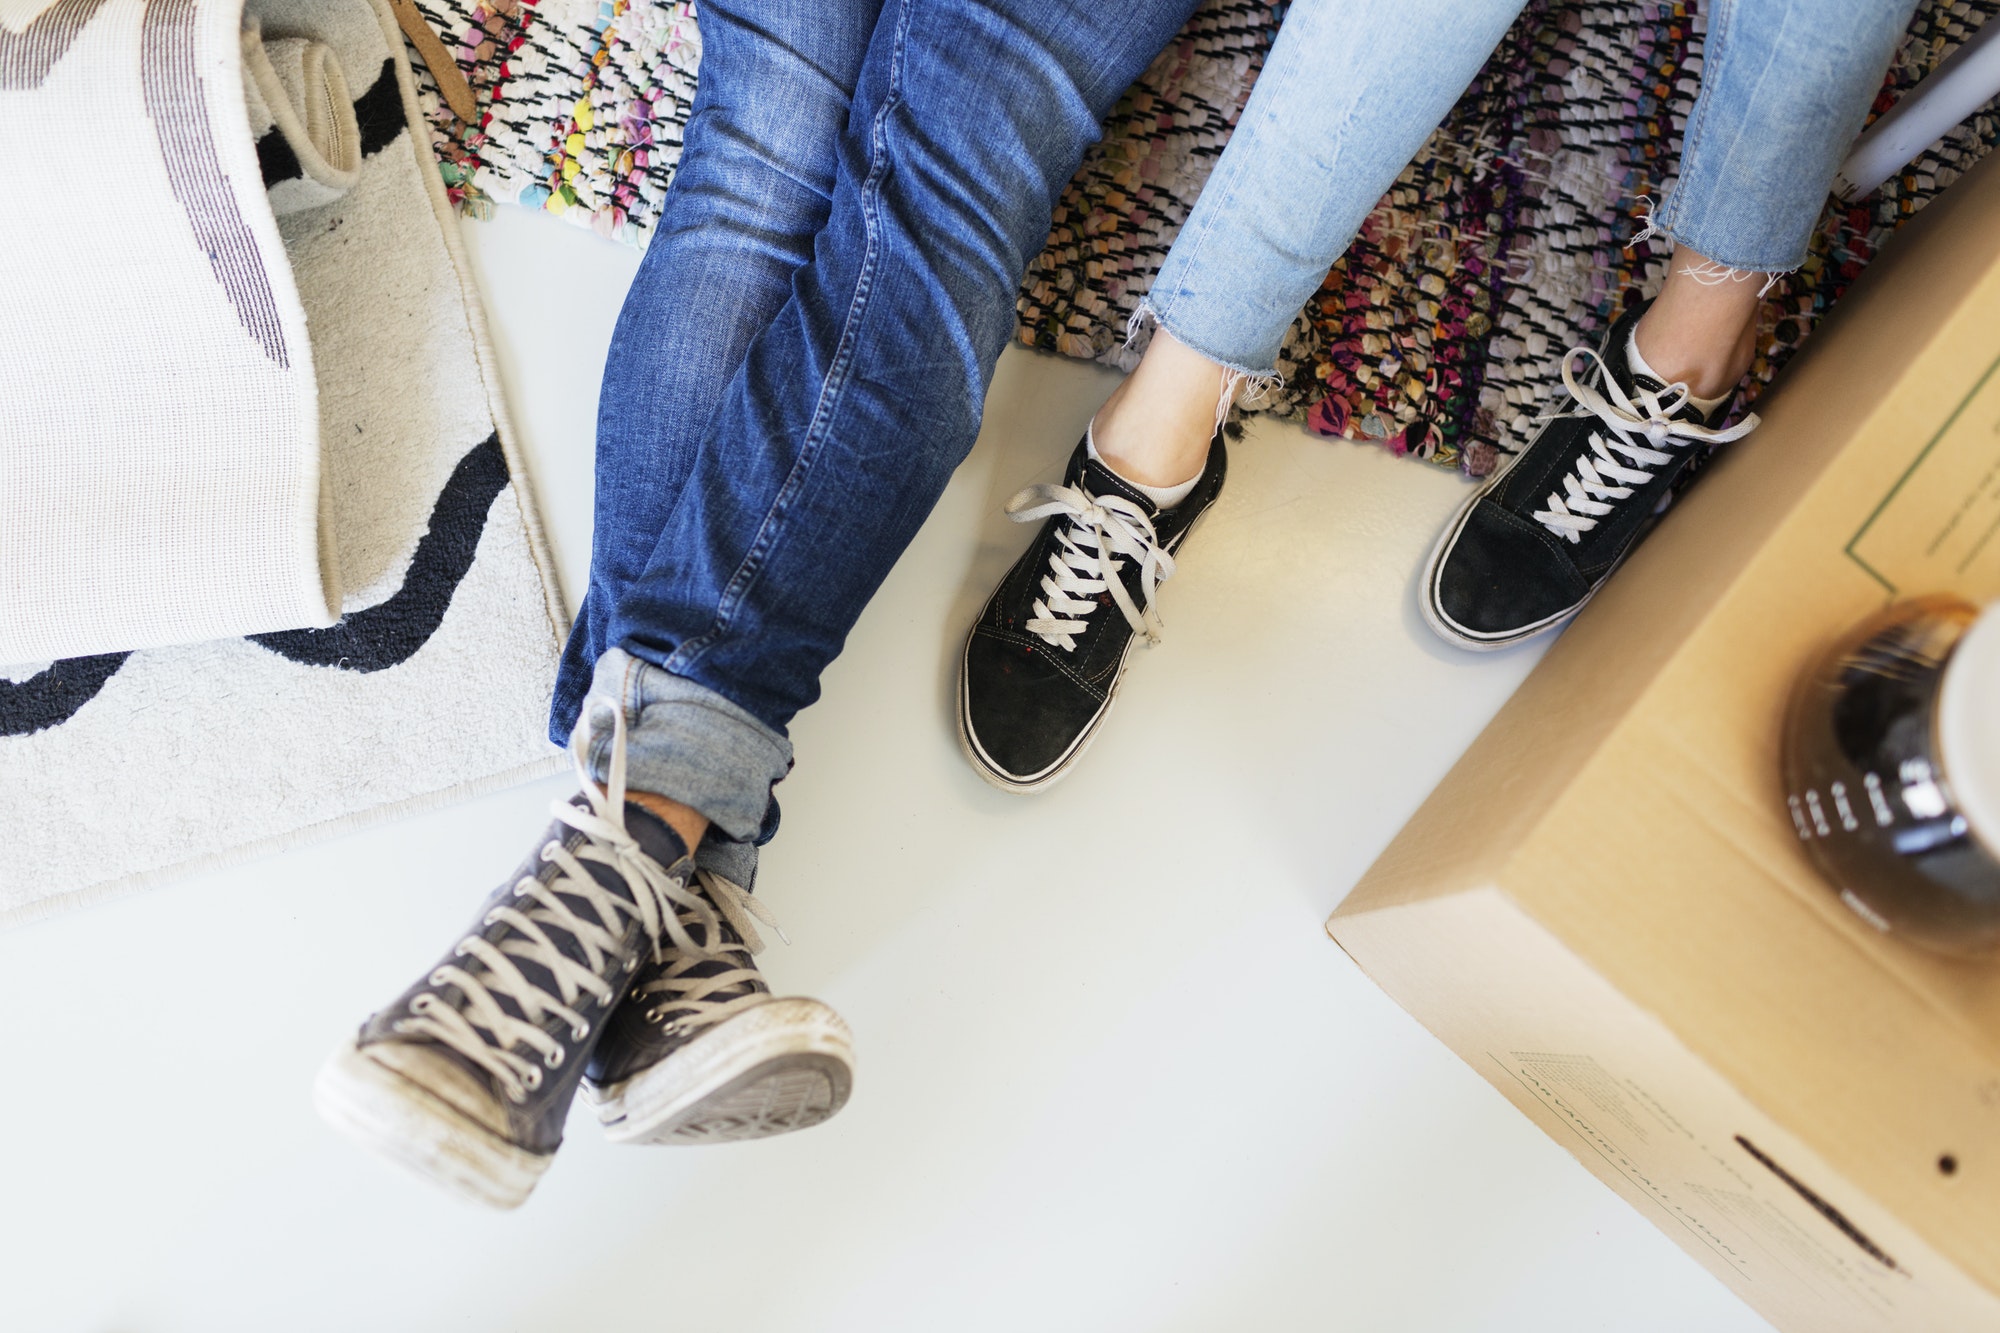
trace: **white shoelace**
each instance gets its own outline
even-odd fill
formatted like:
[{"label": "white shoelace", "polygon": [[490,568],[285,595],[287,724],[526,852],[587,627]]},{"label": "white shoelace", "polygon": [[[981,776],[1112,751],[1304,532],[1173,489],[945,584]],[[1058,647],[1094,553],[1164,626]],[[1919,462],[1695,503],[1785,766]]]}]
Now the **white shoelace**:
[{"label": "white shoelace", "polygon": [[[606,784],[602,788],[591,778],[586,761],[590,729],[580,727],[570,749],[588,809],[558,799],[551,806],[555,818],[586,837],[573,853],[553,838],[542,846],[540,858],[559,867],[549,884],[525,875],[513,886],[513,898],[489,910],[482,925],[506,924],[511,932],[498,946],[476,934],[460,940],[454,955],[469,962],[440,965],[429,977],[432,987],[457,986],[465,1001],[457,1008],[430,991],[417,995],[394,1030],[438,1041],[489,1073],[510,1099],[519,1102],[565,1061],[565,1046],[541,1026],[550,1014],[565,1021],[577,1042],[588,1038],[592,1026],[576,1007],[586,993],[604,1005],[616,995],[616,984],[604,975],[618,966],[626,920],[639,919],[657,959],[667,939],[684,952],[706,954],[687,929],[690,921],[705,926],[708,941],[719,939],[716,912],[703,897],[647,854],[625,826],[626,740],[622,710],[611,710],[614,718]],[[610,891],[589,874],[584,861],[610,867],[632,891],[631,901]],[[776,925],[735,886],[713,877],[744,902],[717,893],[727,911],[748,909]],[[531,982],[514,960],[530,961],[552,974],[555,994]],[[548,931],[563,931],[580,944],[586,959],[580,963],[562,952]],[[559,894],[585,901],[592,917],[577,914]],[[522,1012],[518,1019],[500,1005],[498,995],[512,999]]]},{"label": "white shoelace", "polygon": [[[1049,557],[1050,573],[1041,578],[1042,597],[1033,603],[1034,615],[1024,627],[1048,643],[1070,652],[1099,604],[1097,595],[1108,592],[1135,633],[1143,634],[1150,645],[1159,643],[1163,626],[1156,605],[1157,587],[1174,573],[1174,558],[1160,545],[1152,520],[1139,505],[1116,494],[1098,497],[1077,488],[1042,483],[1022,490],[1010,501],[1005,512],[1015,522],[1033,522],[1060,515],[1065,521],[1057,529],[1059,549]],[[1144,605],[1136,604],[1119,576],[1123,558],[1137,562]]]},{"label": "white shoelace", "polygon": [[[1580,410],[1558,416],[1596,417],[1605,429],[1591,433],[1588,449],[1562,479],[1565,494],[1549,494],[1548,507],[1531,515],[1555,535],[1574,544],[1637,488],[1653,479],[1651,468],[1674,461],[1670,450],[1697,443],[1713,446],[1740,439],[1756,428],[1760,419],[1753,413],[1726,430],[1673,419],[1672,414],[1686,404],[1691,392],[1686,384],[1675,382],[1657,394],[1640,389],[1628,397],[1595,350],[1578,347],[1564,356],[1561,368],[1563,383]],[[1573,366],[1580,356],[1598,363],[1597,385],[1576,379]]]},{"label": "white shoelace", "polygon": [[[666,955],[664,969],[641,984],[633,993],[634,1001],[658,996],[645,1015],[649,1023],[662,1023],[670,1012],[677,1015],[667,1027],[681,1033],[717,1023],[768,998],[760,973],[747,961],[765,947],[752,918],[774,929],[785,942],[790,942],[767,908],[730,880],[705,870],[696,872],[708,896],[743,941],[739,944],[725,943],[713,915],[695,922],[703,928],[706,944],[696,951],[672,951]],[[696,975],[705,963],[733,963],[722,970]],[[720,1000],[713,996],[747,985],[745,993]],[[729,955],[742,954],[743,962],[734,964]]]}]

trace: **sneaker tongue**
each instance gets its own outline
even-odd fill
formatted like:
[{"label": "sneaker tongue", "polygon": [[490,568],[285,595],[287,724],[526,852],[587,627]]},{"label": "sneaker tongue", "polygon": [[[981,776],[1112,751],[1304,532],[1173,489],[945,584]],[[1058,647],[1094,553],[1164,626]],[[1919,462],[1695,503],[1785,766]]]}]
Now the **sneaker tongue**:
[{"label": "sneaker tongue", "polygon": [[[1669,386],[1648,375],[1642,374],[1630,374],[1625,386],[1629,393],[1637,390],[1659,397],[1666,396]],[[1667,414],[1671,420],[1688,422],[1697,425],[1710,425],[1706,412],[1684,397],[1682,402],[1673,410]],[[1726,409],[1726,403],[1718,411]]]},{"label": "sneaker tongue", "polygon": [[[1669,385],[1653,374],[1642,372],[1633,365],[1627,350],[1632,328],[1636,327],[1637,316],[1637,312],[1620,319],[1606,339],[1601,354],[1608,369],[1628,396],[1641,392],[1659,398],[1667,393]],[[1669,415],[1669,419],[1701,425],[1710,425],[1707,414],[1686,397]],[[1726,411],[1726,401],[1717,411]]]},{"label": "sneaker tongue", "polygon": [[1157,515],[1158,508],[1151,499],[1097,460],[1084,457],[1078,477],[1072,482],[1095,496],[1114,494],[1135,504],[1150,518]]},{"label": "sneaker tongue", "polygon": [[[687,856],[683,840],[662,820],[635,804],[629,803],[624,807],[625,827],[646,854],[669,869]],[[616,917],[606,922],[586,897],[567,887],[557,887],[561,875],[553,863],[538,860],[535,876],[551,888],[582,920],[601,923],[617,935],[621,925],[630,930],[629,919]],[[557,978],[544,962],[528,954],[512,953],[513,963],[529,983],[553,998],[561,994]],[[638,886],[627,883],[615,868],[593,859],[582,859],[583,871],[613,894],[634,902]],[[591,954],[568,928],[550,925],[547,932],[556,950],[573,962],[591,966]],[[547,836],[559,843],[577,837],[566,825],[558,823],[550,827]],[[519,1018],[523,1012],[516,998],[504,994],[495,997],[507,1013]],[[513,926],[489,926],[488,937],[493,939],[495,930],[520,938]],[[584,809],[589,804],[581,793],[569,803]],[[597,970],[622,961],[615,954]],[[531,904],[515,904],[530,912]],[[503,890],[499,900],[510,901]]]},{"label": "sneaker tongue", "polygon": [[624,808],[626,827],[648,856],[670,870],[675,864],[690,854],[683,839],[661,819],[637,803],[628,801]]},{"label": "sneaker tongue", "polygon": [[[688,856],[683,839],[662,820],[635,803],[628,802],[624,808],[625,826],[644,852],[664,868],[670,869]],[[583,864],[587,873],[601,885],[624,898],[635,901],[638,886],[628,883],[611,867],[593,860],[585,860]],[[542,965],[530,959],[516,958],[517,965],[538,986],[554,994],[555,978]],[[566,932],[556,932],[555,937],[558,949],[574,961],[585,962],[586,952],[575,938]],[[588,921],[597,918],[581,897],[564,893],[565,900]],[[580,793],[571,803],[580,806],[587,804]]]}]

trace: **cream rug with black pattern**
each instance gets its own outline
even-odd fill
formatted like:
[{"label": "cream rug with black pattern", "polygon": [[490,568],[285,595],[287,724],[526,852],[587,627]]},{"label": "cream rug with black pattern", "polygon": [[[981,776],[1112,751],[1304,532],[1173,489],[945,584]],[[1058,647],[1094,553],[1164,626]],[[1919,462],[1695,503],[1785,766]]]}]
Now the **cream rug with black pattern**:
[{"label": "cream rug with black pattern", "polygon": [[0,170],[43,202],[0,213],[0,661],[0,877],[0,924],[12,923],[555,768],[544,718],[566,618],[499,399],[495,366],[447,200],[419,124],[413,77],[390,11],[368,0],[0,0]]}]

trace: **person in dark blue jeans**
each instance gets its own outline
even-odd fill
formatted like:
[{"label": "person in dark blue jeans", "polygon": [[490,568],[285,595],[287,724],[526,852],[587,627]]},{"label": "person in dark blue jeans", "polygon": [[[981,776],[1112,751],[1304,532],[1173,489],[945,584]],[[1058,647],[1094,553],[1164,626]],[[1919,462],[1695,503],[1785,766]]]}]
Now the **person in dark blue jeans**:
[{"label": "person in dark blue jeans", "polygon": [[500,1207],[522,1202],[552,1158],[572,1096],[585,1081],[612,1138],[630,1143],[752,1138],[811,1125],[837,1112],[852,1082],[849,1031],[816,1000],[773,998],[752,960],[764,911],[743,890],[777,821],[772,789],[792,763],[786,728],[972,445],[999,353],[1013,333],[1015,288],[1046,237],[1055,203],[1115,101],[1188,19],[1196,0],[702,0],[702,70],[677,178],[616,330],[600,400],[595,531],[589,591],[562,663],[550,731],[570,745],[582,786],[453,952],[330,1058],[315,1089],[322,1112],[340,1128],[461,1193]]}]

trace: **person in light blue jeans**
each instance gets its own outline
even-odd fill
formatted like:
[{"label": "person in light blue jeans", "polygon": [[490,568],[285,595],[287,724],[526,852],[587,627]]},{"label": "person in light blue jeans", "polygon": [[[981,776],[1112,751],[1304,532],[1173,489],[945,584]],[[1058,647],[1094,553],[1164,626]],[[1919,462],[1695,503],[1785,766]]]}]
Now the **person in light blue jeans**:
[{"label": "person in light blue jeans", "polygon": [[[965,750],[982,777],[1006,790],[1036,791],[1069,770],[1105,718],[1135,641],[1159,635],[1153,597],[1185,532],[1221,486],[1223,419],[1240,385],[1272,374],[1286,333],[1385,192],[1449,111],[1524,7],[1520,0],[1295,0],[1228,145],[1154,281],[1140,313],[1155,330],[1141,362],[1098,412],[1062,486],[1033,488],[1012,505],[1016,518],[1044,520],[1038,539],[998,588],[969,637],[961,672],[958,719]],[[1759,302],[1776,277],[1801,265],[1839,163],[1863,123],[1915,0],[1717,0],[1709,6],[1701,90],[1684,133],[1678,181],[1651,217],[1651,233],[1675,246],[1664,288],[1625,312],[1601,347],[1565,355],[1566,397],[1534,443],[1456,515],[1426,569],[1421,602],[1430,624],[1455,645],[1482,650],[1516,642],[1562,622],[1593,593],[1646,530],[1694,453],[1746,433],[1756,418],[1725,428],[1720,420],[1751,362]]]}]

